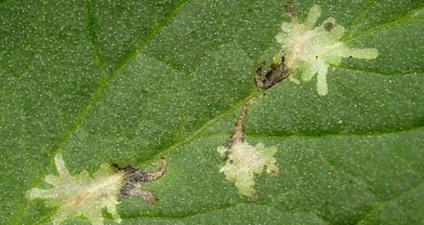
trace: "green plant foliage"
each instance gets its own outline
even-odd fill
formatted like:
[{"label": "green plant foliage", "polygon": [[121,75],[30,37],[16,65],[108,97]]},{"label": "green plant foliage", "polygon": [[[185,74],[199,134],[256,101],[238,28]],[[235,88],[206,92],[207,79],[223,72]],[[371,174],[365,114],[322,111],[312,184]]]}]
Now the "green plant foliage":
[{"label": "green plant foliage", "polygon": [[[218,169],[226,163],[215,149],[231,136],[234,124],[247,98],[259,94],[253,83],[253,75],[259,62],[266,60],[269,64],[281,48],[275,39],[283,21],[290,21],[284,9],[286,1],[234,1],[202,0],[196,1],[174,0],[148,1],[53,1],[7,1],[0,1],[0,207],[0,224],[48,224],[59,208],[49,208],[42,199],[30,200],[24,195],[32,188],[48,189],[49,185],[42,180],[49,174],[57,174],[54,162],[55,154],[61,153],[71,176],[87,170],[91,175],[104,163],[135,166],[154,172],[160,163],[160,157],[166,157],[169,171],[160,179],[142,186],[160,200],[155,206],[134,197],[125,199],[117,208],[122,224],[217,224],[296,224],[420,224],[424,219],[424,106],[424,65],[422,57],[424,53],[424,2],[411,0],[365,1],[295,1],[299,19],[303,22],[312,4],[319,4],[322,10],[318,25],[330,16],[346,29],[342,41],[352,48],[377,48],[380,55],[374,60],[344,59],[339,65],[328,68],[327,81],[331,91],[323,98],[316,93],[315,82],[296,84],[284,81],[276,85],[252,104],[245,126],[249,143],[259,143],[279,149],[274,155],[279,171],[277,176],[258,175],[255,180],[258,197],[255,202],[240,194]],[[90,224],[84,217],[68,218],[63,224]],[[104,210],[105,224],[114,223],[113,217]]]}]

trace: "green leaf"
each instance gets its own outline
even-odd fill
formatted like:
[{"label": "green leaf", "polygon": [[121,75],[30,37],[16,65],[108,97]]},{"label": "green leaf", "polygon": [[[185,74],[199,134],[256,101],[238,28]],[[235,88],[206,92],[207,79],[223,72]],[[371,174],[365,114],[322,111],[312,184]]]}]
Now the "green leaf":
[{"label": "green leaf", "polygon": [[[219,169],[226,163],[215,150],[231,136],[234,124],[247,98],[259,94],[253,84],[254,71],[261,60],[269,62],[279,49],[275,37],[283,21],[290,21],[284,9],[286,1],[195,1],[175,0],[153,1],[0,1],[0,173],[0,224],[48,224],[57,209],[47,207],[43,200],[28,200],[25,193],[34,187],[49,188],[43,180],[47,174],[57,174],[54,163],[55,154],[61,153],[71,174],[75,175],[85,170],[93,174],[104,163],[135,166],[150,171],[157,170],[160,156],[168,160],[168,172],[157,181],[142,185],[161,201],[155,206],[136,198],[125,199],[117,209],[123,224],[399,224],[421,224],[424,219],[424,106],[424,64],[422,58],[424,54],[424,3],[420,1],[318,1],[322,11],[318,24],[331,16],[347,29],[343,41],[351,48],[377,48],[380,56],[373,60],[345,59],[327,74],[329,93],[323,97],[316,94],[315,82],[296,84],[284,81],[276,85],[254,102],[247,117],[246,135],[252,146],[258,143],[279,148],[275,156],[280,173],[276,176],[259,175],[256,179],[257,200],[253,201],[239,194],[234,184],[227,181]],[[299,17],[304,19],[314,1],[295,1]],[[63,224],[89,224],[85,218],[70,218]],[[112,216],[105,211],[106,223],[113,223]]]}]

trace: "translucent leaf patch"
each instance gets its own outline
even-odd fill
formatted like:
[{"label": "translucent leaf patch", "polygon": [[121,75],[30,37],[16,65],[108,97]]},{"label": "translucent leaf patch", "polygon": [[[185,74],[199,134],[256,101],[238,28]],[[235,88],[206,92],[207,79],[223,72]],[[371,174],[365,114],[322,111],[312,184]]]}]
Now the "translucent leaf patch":
[{"label": "translucent leaf patch", "polygon": [[27,198],[32,199],[39,198],[46,199],[46,205],[59,208],[52,219],[52,224],[59,224],[69,216],[84,216],[95,225],[99,225],[103,224],[102,209],[106,208],[108,212],[112,214],[116,222],[120,223],[121,219],[117,213],[116,207],[119,202],[120,191],[124,184],[124,172],[116,172],[109,164],[102,164],[99,170],[90,177],[86,171],[75,176],[71,176],[66,167],[61,154],[55,155],[55,162],[59,175],[47,175],[44,180],[55,187],[51,189],[44,189],[34,188],[27,192]]},{"label": "translucent leaf patch", "polygon": [[[311,9],[303,23],[299,23],[295,13],[292,13],[292,23],[282,23],[282,31],[276,36],[276,40],[282,45],[282,54],[275,57],[276,60],[284,56],[285,64],[287,68],[294,72],[300,72],[302,81],[310,81],[317,73],[317,90],[319,95],[326,95],[328,92],[326,77],[329,65],[339,65],[342,59],[347,57],[351,58],[370,59],[375,59],[378,55],[378,50],[374,48],[370,48],[360,49],[347,47],[343,42],[339,40],[343,35],[345,31],[344,27],[336,24],[336,20],[330,17],[323,22],[320,26],[314,27],[321,14],[321,10],[318,5],[314,5]],[[294,77],[289,77],[293,81],[298,82]]]},{"label": "translucent leaf patch", "polygon": [[219,171],[225,174],[227,180],[235,184],[241,194],[245,195],[253,199],[257,199],[257,194],[254,188],[255,184],[254,177],[255,179],[255,174],[261,174],[266,167],[266,173],[275,174],[279,171],[275,164],[276,160],[273,156],[277,152],[277,147],[272,147],[266,148],[261,142],[254,147],[245,141],[236,140],[229,149],[223,146],[218,147],[218,152],[223,156],[227,157],[226,164]]}]

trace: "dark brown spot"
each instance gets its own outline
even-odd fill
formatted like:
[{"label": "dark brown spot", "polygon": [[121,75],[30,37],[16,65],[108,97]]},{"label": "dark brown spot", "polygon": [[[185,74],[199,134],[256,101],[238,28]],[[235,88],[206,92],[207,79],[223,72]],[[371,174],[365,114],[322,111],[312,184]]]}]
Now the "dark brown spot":
[{"label": "dark brown spot", "polygon": [[279,65],[273,64],[271,66],[271,70],[267,72],[267,73],[263,79],[262,74],[262,69],[265,63],[266,62],[261,62],[258,67],[255,74],[255,83],[257,87],[266,90],[270,88],[276,84],[280,82],[286,78],[290,75],[290,71],[285,65],[284,58],[283,56],[281,62]]},{"label": "dark brown spot", "polygon": [[296,12],[294,3],[290,2],[285,6],[286,13],[287,11],[290,16],[290,17],[294,18],[292,17],[297,17],[297,13]]},{"label": "dark brown spot", "polygon": [[324,27],[325,31],[329,32],[334,28],[334,24],[330,22],[328,22],[324,24]]},{"label": "dark brown spot", "polygon": [[157,203],[157,199],[149,192],[140,189],[140,183],[145,183],[153,181],[161,177],[166,171],[167,167],[167,163],[165,159],[162,159],[162,165],[160,169],[152,173],[148,172],[129,166],[121,168],[115,162],[112,166],[117,170],[115,171],[124,173],[124,184],[120,191],[119,201],[127,197],[132,196],[137,196],[153,204]]}]

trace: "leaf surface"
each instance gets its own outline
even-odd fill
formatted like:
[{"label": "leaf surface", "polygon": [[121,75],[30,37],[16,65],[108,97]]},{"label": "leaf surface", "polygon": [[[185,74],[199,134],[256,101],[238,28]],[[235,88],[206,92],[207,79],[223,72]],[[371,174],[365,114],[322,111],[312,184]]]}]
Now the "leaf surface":
[{"label": "leaf surface", "polygon": [[[247,118],[246,135],[252,145],[260,142],[279,148],[276,157],[280,173],[276,176],[260,175],[256,180],[259,199],[253,202],[242,196],[218,169],[224,164],[216,149],[231,136],[233,126],[247,98],[258,93],[253,84],[253,73],[261,60],[269,62],[280,48],[274,38],[280,30],[281,22],[290,20],[284,10],[285,1],[196,1],[169,0],[165,1],[0,1],[0,124],[0,178],[0,224],[47,224],[56,210],[46,207],[43,201],[28,201],[24,194],[31,188],[45,185],[43,179],[47,174],[56,173],[53,158],[60,151],[72,175],[85,170],[93,173],[104,163],[135,166],[151,171],[156,170],[160,157],[165,157],[169,164],[168,173],[158,180],[142,186],[161,200],[156,207],[135,198],[125,199],[118,209],[124,224],[210,224],[219,220],[224,224],[282,224],[334,224],[420,224],[424,219],[424,129],[424,77],[424,37],[424,4],[419,1],[318,1],[323,11],[318,23],[331,16],[347,29],[343,39],[347,45],[358,48],[377,47],[380,56],[374,60],[346,59],[327,74],[329,94],[323,97],[316,95],[315,80],[298,85],[285,81],[272,88],[254,102]],[[304,19],[313,1],[295,1],[299,17]],[[64,224],[88,224],[84,218],[70,218]]]}]

